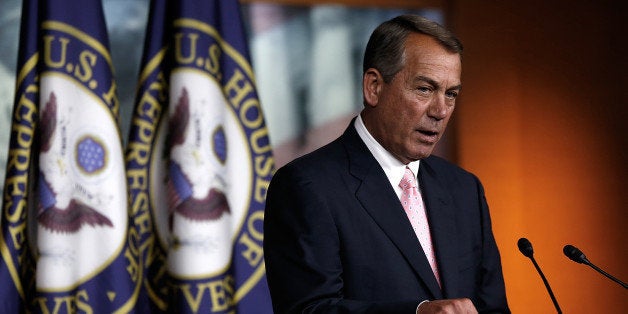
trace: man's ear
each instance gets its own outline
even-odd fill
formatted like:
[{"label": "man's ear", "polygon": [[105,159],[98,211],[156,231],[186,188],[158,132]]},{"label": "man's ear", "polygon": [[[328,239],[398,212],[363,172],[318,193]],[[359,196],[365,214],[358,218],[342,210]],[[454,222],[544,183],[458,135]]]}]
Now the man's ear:
[{"label": "man's ear", "polygon": [[379,99],[380,92],[384,84],[382,75],[377,69],[373,68],[369,68],[363,75],[363,95],[366,106],[373,107],[377,106]]}]

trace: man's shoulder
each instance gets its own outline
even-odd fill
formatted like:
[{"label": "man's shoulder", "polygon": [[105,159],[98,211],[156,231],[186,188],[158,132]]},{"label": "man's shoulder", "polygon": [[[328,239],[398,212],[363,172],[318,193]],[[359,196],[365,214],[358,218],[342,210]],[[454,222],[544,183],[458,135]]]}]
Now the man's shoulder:
[{"label": "man's shoulder", "polygon": [[444,158],[435,155],[431,155],[421,161],[421,167],[424,167],[425,171],[426,171],[432,175],[448,181],[455,180],[460,180],[460,178],[465,178],[474,180],[476,179],[476,175],[458,165]]},{"label": "man's shoulder", "polygon": [[461,172],[469,172],[464,169],[458,165],[442,157],[435,155],[431,155],[421,161],[421,166],[426,165],[436,170],[441,170]]},{"label": "man's shoulder", "polygon": [[305,154],[294,159],[281,168],[294,168],[304,170],[322,170],[332,165],[337,163],[341,160],[346,159],[346,154],[339,138],[313,151]]},{"label": "man's shoulder", "polygon": [[270,184],[270,189],[292,191],[304,188],[307,186],[307,190],[324,190],[343,182],[348,172],[346,155],[343,151],[342,145],[337,140],[295,159],[280,167],[274,174]]}]

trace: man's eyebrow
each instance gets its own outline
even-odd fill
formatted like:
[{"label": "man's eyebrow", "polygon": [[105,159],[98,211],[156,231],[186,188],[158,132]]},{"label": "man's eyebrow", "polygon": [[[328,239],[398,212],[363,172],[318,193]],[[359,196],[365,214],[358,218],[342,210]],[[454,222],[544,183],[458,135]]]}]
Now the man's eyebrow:
[{"label": "man's eyebrow", "polygon": [[[432,79],[428,77],[424,76],[417,76],[415,79],[415,81],[422,81],[427,83],[433,86],[437,89],[438,89],[442,86],[439,83]],[[448,90],[460,90],[462,89],[462,85],[460,84],[448,88]]]},{"label": "man's eyebrow", "polygon": [[415,82],[422,81],[427,83],[433,86],[438,89],[440,86],[440,84],[434,80],[428,77],[424,76],[418,76],[415,78]]},{"label": "man's eyebrow", "polygon": [[453,86],[448,89],[449,91],[454,90],[458,90],[458,91],[462,90],[462,84],[458,84],[458,85]]}]

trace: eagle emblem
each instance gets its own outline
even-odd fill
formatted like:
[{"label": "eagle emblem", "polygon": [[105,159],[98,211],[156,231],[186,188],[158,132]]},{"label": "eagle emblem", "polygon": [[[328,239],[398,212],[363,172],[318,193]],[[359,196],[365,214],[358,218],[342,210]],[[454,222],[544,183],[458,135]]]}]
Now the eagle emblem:
[{"label": "eagle emblem", "polygon": [[[57,206],[57,194],[54,190],[43,171],[40,171],[38,179],[39,195],[39,199],[37,220],[41,226],[54,232],[65,233],[75,233],[85,224],[92,226],[106,226],[113,227],[112,223],[107,217],[83,202],[75,198],[71,198],[68,204],[64,209]],[[50,151],[57,127],[57,100],[54,92],[51,92],[48,100],[42,112],[40,125],[41,125],[39,138],[40,142],[40,149],[42,153],[46,153]],[[104,148],[88,137],[78,144],[77,152],[79,152],[78,157],[79,164],[84,163],[81,167],[90,169],[87,171],[93,171],[102,167],[104,162]]]},{"label": "eagle emblem", "polygon": [[[225,194],[219,187],[211,187],[206,193],[204,197],[198,198],[193,196],[193,183],[183,170],[180,163],[173,159],[168,162],[168,172],[167,187],[169,206],[171,213],[175,212],[191,220],[199,221],[216,220],[226,213],[230,213],[230,208]],[[171,150],[176,146],[184,144],[186,135],[190,126],[190,108],[188,92],[186,88],[182,88],[182,93],[178,100],[174,114],[170,117],[169,124],[169,131],[166,140],[166,147]],[[221,153],[217,156],[226,156],[226,142],[223,136],[215,135],[213,140],[220,139],[218,147],[222,148]],[[206,176],[212,176],[212,173],[207,173]],[[223,132],[221,128],[217,133]]]}]

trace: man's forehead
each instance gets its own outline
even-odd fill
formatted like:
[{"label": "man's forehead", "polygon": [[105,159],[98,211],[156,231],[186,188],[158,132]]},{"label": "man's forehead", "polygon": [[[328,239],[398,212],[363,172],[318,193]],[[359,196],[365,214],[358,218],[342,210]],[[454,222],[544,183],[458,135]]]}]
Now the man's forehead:
[{"label": "man's forehead", "polygon": [[460,61],[450,57],[448,58],[417,58],[414,60],[409,60],[404,66],[401,72],[405,72],[407,79],[415,81],[433,81],[442,84],[448,82],[447,84],[459,85],[461,80],[461,66]]}]

